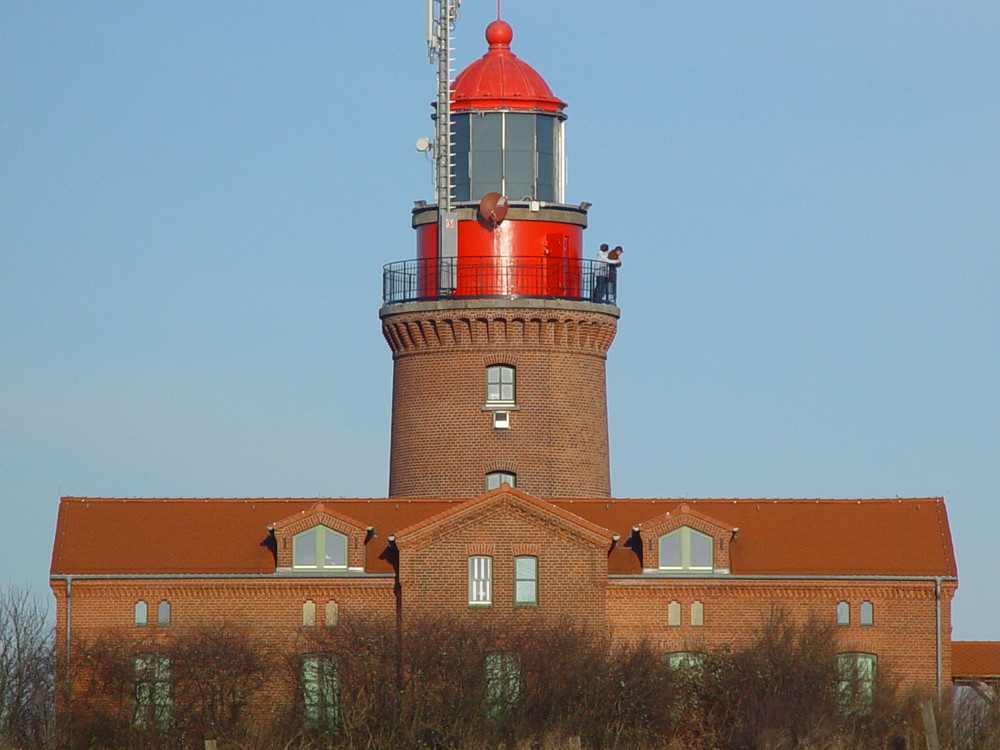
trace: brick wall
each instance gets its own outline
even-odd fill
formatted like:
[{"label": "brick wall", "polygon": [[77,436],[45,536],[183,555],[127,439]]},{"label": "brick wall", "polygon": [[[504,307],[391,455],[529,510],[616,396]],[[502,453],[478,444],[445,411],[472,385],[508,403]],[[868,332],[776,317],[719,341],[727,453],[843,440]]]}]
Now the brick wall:
[{"label": "brick wall", "polygon": [[[394,356],[389,495],[396,497],[473,497],[485,491],[485,473],[500,470],[516,473],[518,487],[538,497],[610,497],[605,359],[616,330],[616,318],[584,303],[553,308],[471,308],[440,303],[433,308],[394,312],[392,307],[383,309],[383,332]],[[509,430],[493,428],[492,412],[486,410],[485,368],[500,363],[516,367],[516,408],[511,410]]]},{"label": "brick wall", "polygon": [[[599,632],[605,629],[607,550],[603,540],[580,533],[562,519],[533,512],[530,505],[502,500],[430,529],[421,538],[400,541],[400,575],[404,613],[420,616],[446,613],[475,619],[552,621],[567,620]],[[488,606],[471,606],[468,597],[468,558],[473,555],[484,555],[492,558],[492,604]],[[517,605],[514,601],[514,557],[528,555],[538,558],[538,606]]]},{"label": "brick wall", "polygon": [[[881,668],[912,683],[933,688],[936,675],[935,616],[935,586],[933,581],[850,582],[838,581],[758,581],[717,579],[705,580],[668,578],[632,579],[612,579],[607,586],[609,631],[614,640],[634,643],[644,639],[665,651],[706,651],[729,645],[737,647],[749,643],[765,622],[775,613],[785,613],[793,622],[835,624],[838,601],[850,603],[851,623],[834,629],[838,650],[877,653]],[[942,590],[942,684],[949,685],[951,672],[950,637],[951,629],[950,606],[955,584],[946,584]],[[873,602],[875,623],[869,627],[860,624],[860,602]],[[668,626],[668,606],[673,600],[681,604],[681,625]],[[697,600],[703,604],[704,625],[691,626],[691,604]]]}]

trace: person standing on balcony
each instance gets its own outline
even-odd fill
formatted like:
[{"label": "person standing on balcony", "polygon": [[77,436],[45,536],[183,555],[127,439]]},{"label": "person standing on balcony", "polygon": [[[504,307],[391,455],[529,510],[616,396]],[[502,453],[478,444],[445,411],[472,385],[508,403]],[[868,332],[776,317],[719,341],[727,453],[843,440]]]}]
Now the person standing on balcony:
[{"label": "person standing on balcony", "polygon": [[622,265],[620,257],[623,252],[622,246],[616,246],[613,250],[609,250],[609,245],[605,243],[601,245],[596,257],[597,265],[594,270],[595,282],[592,297],[592,302],[599,303],[607,303],[608,291],[611,281],[615,278],[616,268]]}]

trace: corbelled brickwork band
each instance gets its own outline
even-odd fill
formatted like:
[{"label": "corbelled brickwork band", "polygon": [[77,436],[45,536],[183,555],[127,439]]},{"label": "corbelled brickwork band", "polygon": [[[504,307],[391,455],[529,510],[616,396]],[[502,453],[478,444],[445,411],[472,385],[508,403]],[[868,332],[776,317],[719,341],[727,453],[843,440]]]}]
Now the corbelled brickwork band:
[{"label": "corbelled brickwork band", "polygon": [[[486,490],[486,473],[499,469],[516,475],[516,486],[537,497],[609,497],[610,489],[605,360],[616,331],[617,311],[613,306],[548,300],[472,300],[389,306],[382,309],[383,333],[393,352],[394,366],[389,494],[394,497],[474,497]],[[515,401],[509,407],[486,403],[486,367],[503,363],[515,368]],[[493,426],[496,409],[509,410],[509,427]]]}]

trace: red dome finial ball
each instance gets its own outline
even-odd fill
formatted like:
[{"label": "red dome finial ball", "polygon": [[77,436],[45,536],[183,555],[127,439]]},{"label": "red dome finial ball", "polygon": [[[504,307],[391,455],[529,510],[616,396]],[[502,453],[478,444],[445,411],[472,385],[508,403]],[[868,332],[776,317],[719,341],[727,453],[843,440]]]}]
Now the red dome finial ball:
[{"label": "red dome finial ball", "polygon": [[508,47],[513,37],[513,31],[511,26],[506,22],[498,19],[492,22],[487,26],[485,34],[486,39],[491,47]]}]

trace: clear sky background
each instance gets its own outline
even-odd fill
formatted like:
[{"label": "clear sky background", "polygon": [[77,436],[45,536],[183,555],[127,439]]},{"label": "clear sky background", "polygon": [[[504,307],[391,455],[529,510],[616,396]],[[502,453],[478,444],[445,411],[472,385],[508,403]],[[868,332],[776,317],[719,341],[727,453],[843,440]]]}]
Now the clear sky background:
[{"label": "clear sky background", "polygon": [[[514,52],[538,69],[568,106],[569,202],[591,201],[588,253],[605,241],[626,247],[619,299],[623,317],[608,362],[613,491],[619,497],[851,497],[946,496],[961,576],[953,635],[966,639],[1000,639],[997,555],[1000,504],[1000,3],[931,1],[737,2],[505,0],[504,17],[515,27]],[[0,0],[0,511],[3,521],[0,580],[45,591],[59,496],[385,496],[392,363],[378,320],[381,264],[414,257],[411,201],[431,198],[431,164],[412,144],[430,134],[435,69],[426,60],[424,2],[101,1]],[[496,14],[493,0],[465,0],[456,34],[457,70],[484,52],[483,29]]]}]

